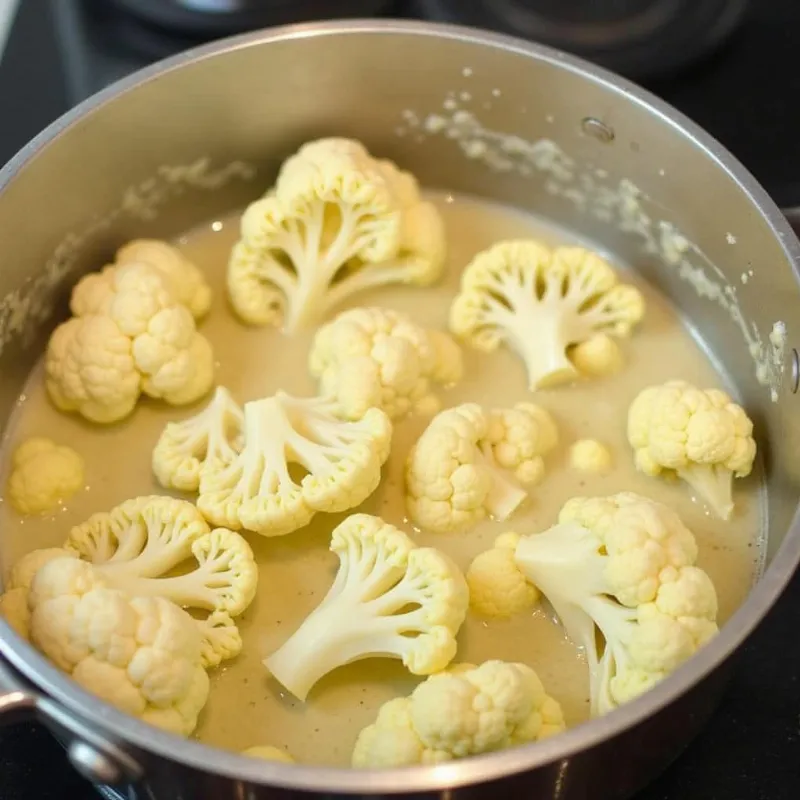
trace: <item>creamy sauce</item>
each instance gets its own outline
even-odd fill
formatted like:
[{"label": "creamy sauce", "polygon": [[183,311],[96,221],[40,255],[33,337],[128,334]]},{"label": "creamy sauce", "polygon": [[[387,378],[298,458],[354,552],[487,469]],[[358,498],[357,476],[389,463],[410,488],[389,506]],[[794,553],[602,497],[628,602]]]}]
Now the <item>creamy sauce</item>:
[{"label": "creamy sauce", "polygon": [[[725,384],[667,303],[652,288],[630,275],[646,296],[649,311],[633,339],[623,343],[627,367],[617,376],[530,395],[521,360],[504,348],[489,356],[465,349],[466,379],[443,398],[447,406],[470,400],[497,407],[533,399],[555,414],[562,442],[547,463],[547,478],[508,525],[488,522],[465,535],[414,535],[420,543],[444,549],[464,568],[503,531],[534,532],[552,525],[562,504],[573,495],[636,491],[674,507],[700,543],[700,565],[710,573],[720,597],[720,621],[726,620],[745,597],[756,572],[762,526],[759,475],[735,483],[736,516],[726,525],[710,517],[685,486],[636,474],[624,432],[628,405],[642,387],[679,377],[705,388]],[[411,690],[416,681],[395,662],[375,659],[339,669],[317,684],[305,705],[289,697],[266,673],[260,662],[288,636],[323,597],[336,571],[336,558],[326,550],[330,531],[343,516],[318,515],[308,529],[274,540],[248,534],[260,566],[258,598],[239,621],[245,643],[241,657],[213,673],[211,696],[195,736],[207,743],[235,750],[262,743],[285,747],[299,762],[346,765],[358,730],[373,720],[380,703]],[[69,527],[128,498],[160,491],[150,472],[151,449],[165,423],[195,412],[144,400],[127,422],[105,429],[56,412],[47,401],[39,368],[31,377],[5,441],[8,449],[31,435],[48,436],[81,452],[87,463],[87,487],[53,517],[21,519],[5,502],[0,508],[3,568],[32,549],[62,544]],[[311,335],[286,339],[275,329],[246,329],[238,323],[225,303],[224,276],[228,253],[239,232],[236,218],[192,231],[179,241],[185,253],[204,269],[215,291],[215,305],[203,327],[218,357],[218,381],[243,402],[283,389],[296,394],[312,393],[314,385],[304,368]],[[449,269],[446,278],[434,289],[391,287],[358,295],[349,305],[385,305],[411,314],[418,323],[446,329],[448,306],[456,291],[461,270],[476,252],[503,238],[534,236],[554,244],[575,242],[574,237],[531,216],[482,202],[436,195],[448,229]],[[470,615],[460,634],[458,661],[478,662],[491,658],[521,661],[534,667],[573,725],[587,719],[588,679],[585,661],[544,610],[506,622],[486,621]],[[380,489],[360,508],[411,531],[404,514],[402,471],[408,449],[424,427],[425,420],[411,418],[396,424],[392,452]],[[611,450],[615,468],[605,476],[584,475],[569,468],[568,446],[581,438],[598,438]]]}]

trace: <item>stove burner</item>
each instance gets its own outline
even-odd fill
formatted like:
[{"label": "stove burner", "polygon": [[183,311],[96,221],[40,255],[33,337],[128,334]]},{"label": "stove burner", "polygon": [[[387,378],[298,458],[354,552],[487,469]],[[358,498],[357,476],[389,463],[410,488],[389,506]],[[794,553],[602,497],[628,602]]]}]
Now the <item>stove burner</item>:
[{"label": "stove burner", "polygon": [[637,79],[650,78],[678,70],[711,52],[737,27],[748,5],[748,0],[569,0],[475,0],[468,4],[460,0],[418,0],[420,7],[429,15],[441,20],[492,29],[500,32],[527,38],[571,52],[613,70]]}]

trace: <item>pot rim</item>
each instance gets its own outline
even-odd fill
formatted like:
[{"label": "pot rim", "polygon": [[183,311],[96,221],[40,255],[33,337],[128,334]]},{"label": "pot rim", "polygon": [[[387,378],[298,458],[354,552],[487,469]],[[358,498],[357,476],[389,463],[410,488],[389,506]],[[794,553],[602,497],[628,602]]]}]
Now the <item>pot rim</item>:
[{"label": "pot rim", "polygon": [[[600,718],[585,722],[549,740],[512,749],[433,766],[383,770],[356,770],[261,761],[168,734],[123,713],[80,688],[13,631],[0,617],[0,651],[15,668],[51,697],[119,742],[130,744],[145,752],[167,757],[195,769],[245,781],[296,790],[360,794],[424,792],[486,782],[557,762],[637,725],[685,693],[732,654],[773,606],[800,563],[800,511],[796,511],[788,532],[767,570],[719,634],[678,670],[643,695]],[[185,52],[145,68],[109,86],[61,116],[21,150],[0,171],[0,194],[41,150],[99,108],[143,84],[192,63],[232,51],[282,41],[330,36],[401,34],[455,40],[483,48],[498,49],[546,62],[621,94],[689,138],[720,166],[748,197],[770,227],[800,282],[800,243],[780,210],[755,179],[728,150],[692,121],[660,99],[623,78],[576,57],[522,39],[460,26],[417,21],[364,19],[308,23],[282,26],[224,39]],[[566,769],[568,762],[563,760],[559,769]]]}]

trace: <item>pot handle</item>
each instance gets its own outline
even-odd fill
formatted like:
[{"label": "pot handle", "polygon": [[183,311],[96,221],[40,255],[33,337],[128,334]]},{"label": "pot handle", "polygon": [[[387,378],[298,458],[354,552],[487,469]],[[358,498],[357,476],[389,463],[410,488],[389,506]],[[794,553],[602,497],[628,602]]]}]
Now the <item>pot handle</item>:
[{"label": "pot handle", "polygon": [[0,725],[14,724],[26,720],[37,720],[43,723],[65,747],[69,761],[75,770],[92,783],[110,786],[130,785],[139,781],[142,776],[142,768],[132,757],[115,744],[106,739],[86,722],[40,692],[17,673],[5,659],[0,656]]}]

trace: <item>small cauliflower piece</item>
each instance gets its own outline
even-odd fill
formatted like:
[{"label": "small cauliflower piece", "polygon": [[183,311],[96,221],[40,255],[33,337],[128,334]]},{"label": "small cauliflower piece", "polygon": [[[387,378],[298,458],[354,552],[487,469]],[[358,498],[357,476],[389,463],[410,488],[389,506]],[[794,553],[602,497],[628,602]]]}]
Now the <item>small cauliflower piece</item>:
[{"label": "small cauliflower piece", "polygon": [[619,373],[624,365],[624,358],[619,345],[614,338],[602,332],[574,346],[569,352],[570,359],[581,375],[593,378],[610,376]]},{"label": "small cauliflower piece", "polygon": [[138,239],[130,242],[119,249],[116,254],[116,264],[145,263],[157,268],[167,280],[174,295],[180,304],[187,307],[195,319],[200,319],[207,314],[211,306],[212,292],[201,270],[181,253],[179,249],[162,240]]},{"label": "small cauliflower piece", "polygon": [[413,675],[427,675],[444,669],[456,654],[456,635],[465,617],[468,604],[468,590],[462,573],[446,555],[432,548],[419,547],[403,532],[375,516],[356,514],[347,518],[333,530],[330,548],[339,558],[340,566],[333,585],[320,604],[282,646],[263,662],[275,679],[301,700],[305,700],[312,687],[325,675],[338,667],[366,658],[379,657],[399,659]]},{"label": "small cauliflower piece", "polygon": [[[190,503],[169,497],[145,496],[126,501],[108,512],[97,513],[71,531],[64,547],[93,565],[97,574],[109,587],[123,592],[130,596],[166,598],[181,606],[210,612],[208,619],[199,622],[203,636],[203,662],[207,666],[237,655],[241,648],[241,639],[232,618],[241,614],[252,603],[257,587],[258,571],[251,548],[240,535],[224,528],[211,530],[197,509]],[[193,570],[164,576],[193,560],[197,563]]]},{"label": "small cauliflower piece", "polygon": [[13,567],[5,584],[5,591],[0,597],[0,613],[14,630],[23,638],[29,639],[30,611],[28,604],[28,597],[33,578],[40,568],[51,561],[66,558],[76,558],[75,554],[63,548],[47,548],[32,551],[21,558]]},{"label": "small cauliflower piece", "polygon": [[[247,403],[244,407],[244,434],[241,452],[229,463],[207,464],[200,477],[198,508],[210,522],[236,529],[242,528],[267,536],[281,536],[303,527],[319,512],[336,513],[356,507],[375,491],[380,481],[381,467],[389,455],[392,427],[386,413],[372,407],[357,421],[340,420],[338,405],[326,398],[298,398],[279,391],[274,396]],[[302,478],[293,470],[295,466],[303,470]]]},{"label": "small cauliflower piece", "polygon": [[54,510],[83,488],[85,474],[83,458],[70,447],[57,444],[49,438],[32,437],[17,447],[12,458],[12,470],[8,484],[8,498],[15,509],[22,514],[43,514]]},{"label": "small cauliflower piece", "polygon": [[542,533],[521,537],[514,556],[519,569],[547,598],[573,641],[585,649],[590,671],[590,697],[593,716],[603,714],[646,691],[676,669],[717,633],[717,596],[710,577],[696,565],[697,545],[693,535],[670,508],[630,492],[606,497],[570,499],[563,507],[556,525]]},{"label": "small cauliflower piece", "polygon": [[503,522],[520,506],[527,496],[526,489],[535,486],[544,477],[544,458],[557,444],[558,434],[553,418],[543,409],[530,403],[520,403],[512,408],[486,411],[476,404],[465,404],[443,411],[433,419],[409,453],[406,469],[407,508],[411,519],[423,529],[439,533],[465,531],[488,516]]},{"label": "small cauliflower piece", "polygon": [[[644,315],[644,299],[635,287],[619,283],[613,268],[595,253],[578,247],[560,247],[553,250],[534,240],[502,241],[475,256],[462,275],[460,292],[451,307],[450,330],[479,349],[490,353],[503,342],[518,353],[525,363],[529,386],[533,390],[570,381],[579,376],[578,369],[570,357],[572,349],[591,340],[599,334],[626,338]],[[594,341],[593,349],[585,348],[578,360],[585,366],[597,358],[598,340]]]},{"label": "small cauliflower piece", "polygon": [[75,558],[49,560],[35,573],[29,595],[31,642],[58,667],[68,674],[87,691],[145,722],[181,736],[188,736],[194,729],[209,692],[209,678],[201,662],[201,635],[195,621],[176,605],[160,597],[131,597],[110,587],[90,564]]},{"label": "small cauliflower piece", "polygon": [[242,218],[241,236],[232,253],[228,271],[228,289],[233,308],[244,322],[254,325],[282,325],[289,334],[312,325],[354,293],[374,286],[397,283],[425,286],[436,280],[443,269],[445,252],[444,226],[435,206],[421,199],[416,179],[388,161],[374,159],[358,141],[330,137],[307,143],[282,165],[275,186],[263,198],[249,205]]},{"label": "small cauliflower piece", "polygon": [[648,475],[673,474],[687,483],[718,517],[729,520],[734,507],[732,493],[733,477],[745,477],[751,473],[756,453],[756,445],[753,435],[753,424],[742,407],[737,404],[723,391],[716,389],[699,389],[684,381],[670,381],[662,385],[650,387],[642,391],[631,404],[628,414],[628,439],[635,452],[635,462],[638,470]]},{"label": "small cauliflower piece", "polygon": [[251,747],[242,751],[242,755],[258,759],[283,763],[292,764],[296,763],[289,753],[282,749],[274,746],[265,745]]},{"label": "small cauliflower piece", "polygon": [[393,420],[408,413],[435,414],[439,409],[440,403],[431,383],[452,384],[461,379],[463,366],[460,349],[447,334],[427,330],[415,324],[408,316],[392,310],[379,308],[357,308],[344,312],[319,330],[315,336],[309,358],[310,373],[319,380],[320,394],[337,400],[348,418],[360,418],[371,407],[382,408]]},{"label": "small cauliflower piece", "polygon": [[491,660],[479,666],[465,665],[463,669],[431,676],[418,686],[409,697],[391,700],[382,706],[375,722],[360,732],[352,756],[352,767],[375,769],[434,764],[512,747],[544,739],[565,730],[563,714],[558,702],[548,695],[534,670],[523,664]]},{"label": "small cauliflower piece", "polygon": [[216,469],[229,465],[241,450],[244,420],[243,411],[225,387],[218,387],[209,405],[196,415],[182,421],[167,423],[153,451],[152,464],[157,480],[164,488],[190,492],[199,490],[201,474],[207,469]]},{"label": "small cauliflower piece", "polygon": [[528,581],[518,568],[515,561],[515,551],[521,537],[515,533],[506,533],[497,538],[492,548],[476,556],[467,570],[466,578],[470,594],[470,608],[482,616],[502,619],[511,617],[533,608],[539,600],[539,593],[536,587]]},{"label": "small cauliflower piece", "polygon": [[169,282],[158,269],[145,263],[134,262],[119,265],[110,270],[105,284],[100,277],[91,283],[91,289],[79,290],[72,306],[80,310],[91,309],[91,315],[74,317],[57,328],[49,343],[46,358],[46,384],[51,398],[58,409],[78,412],[94,422],[114,423],[131,413],[141,393],[177,406],[193,402],[209,391],[213,382],[213,352],[207,339],[197,332],[192,313],[175,298]]},{"label": "small cauliflower piece", "polygon": [[594,439],[584,439],[574,442],[570,449],[570,464],[572,468],[578,471],[593,474],[606,474],[611,470],[613,463],[610,451],[603,443]]}]

